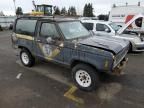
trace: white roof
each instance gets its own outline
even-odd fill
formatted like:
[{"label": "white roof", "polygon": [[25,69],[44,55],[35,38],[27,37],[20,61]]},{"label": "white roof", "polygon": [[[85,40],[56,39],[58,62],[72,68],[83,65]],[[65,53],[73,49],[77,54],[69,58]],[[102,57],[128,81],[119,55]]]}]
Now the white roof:
[{"label": "white roof", "polygon": [[97,23],[108,24],[112,22],[109,21],[97,20],[81,20],[81,22],[85,23],[83,22],[90,23]]}]

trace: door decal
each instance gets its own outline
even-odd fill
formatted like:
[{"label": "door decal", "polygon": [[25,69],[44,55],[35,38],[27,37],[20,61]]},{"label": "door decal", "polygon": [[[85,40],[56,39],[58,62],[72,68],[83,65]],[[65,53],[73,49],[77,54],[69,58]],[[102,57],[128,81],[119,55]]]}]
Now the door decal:
[{"label": "door decal", "polygon": [[43,53],[47,56],[52,56],[52,49],[50,45],[47,44],[42,46]]},{"label": "door decal", "polygon": [[44,55],[44,58],[48,60],[52,60],[60,53],[61,49],[59,48],[63,47],[63,43],[62,43],[58,46],[60,47],[56,46],[53,47],[47,44],[44,44],[40,43],[38,44],[41,50]]}]

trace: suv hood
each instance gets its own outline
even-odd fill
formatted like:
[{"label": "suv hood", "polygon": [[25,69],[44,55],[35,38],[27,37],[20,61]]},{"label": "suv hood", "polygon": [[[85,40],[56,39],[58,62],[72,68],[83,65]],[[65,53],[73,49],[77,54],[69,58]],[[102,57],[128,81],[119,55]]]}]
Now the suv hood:
[{"label": "suv hood", "polygon": [[112,38],[108,37],[109,38],[105,37],[94,36],[83,40],[81,40],[77,43],[84,45],[98,48],[106,50],[111,52],[115,54],[119,53],[121,50],[128,46],[129,42],[124,40]]}]

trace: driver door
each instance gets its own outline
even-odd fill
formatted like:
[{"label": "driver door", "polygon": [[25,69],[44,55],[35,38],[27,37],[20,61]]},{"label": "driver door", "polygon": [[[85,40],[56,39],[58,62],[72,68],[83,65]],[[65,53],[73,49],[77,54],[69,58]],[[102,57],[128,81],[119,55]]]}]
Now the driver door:
[{"label": "driver door", "polygon": [[50,61],[63,62],[63,54],[61,52],[62,46],[63,48],[63,43],[62,39],[59,34],[55,24],[53,23],[46,22],[42,22],[41,21],[39,30],[38,35],[36,38],[37,52],[37,54],[38,56],[47,60]]}]

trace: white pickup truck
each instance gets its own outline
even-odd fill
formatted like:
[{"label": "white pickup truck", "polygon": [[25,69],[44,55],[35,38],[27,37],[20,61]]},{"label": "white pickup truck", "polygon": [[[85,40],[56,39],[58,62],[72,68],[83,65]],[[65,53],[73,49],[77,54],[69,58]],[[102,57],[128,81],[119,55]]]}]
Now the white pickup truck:
[{"label": "white pickup truck", "polygon": [[[144,51],[144,15],[140,14],[141,15],[138,15],[134,17],[126,24],[121,28],[114,23],[110,22],[103,21],[91,20],[83,20],[81,21],[86,28],[90,31],[98,36],[103,36],[117,38],[128,40],[130,41],[130,50],[133,51]],[[139,19],[143,19],[138,23],[141,23],[141,27],[137,28],[133,28],[131,27],[132,23],[136,21],[137,20]]]}]

